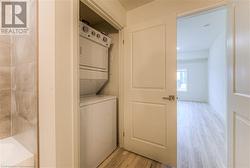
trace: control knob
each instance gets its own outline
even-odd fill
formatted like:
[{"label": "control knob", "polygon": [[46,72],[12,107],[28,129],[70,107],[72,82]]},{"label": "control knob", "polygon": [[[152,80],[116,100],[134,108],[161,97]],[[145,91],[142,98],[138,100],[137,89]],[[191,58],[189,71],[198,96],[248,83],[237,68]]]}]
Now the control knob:
[{"label": "control knob", "polygon": [[107,42],[107,38],[105,37],[103,37],[103,41],[106,42]]},{"label": "control knob", "polygon": [[85,26],[83,26],[83,30],[84,32],[88,32],[89,30],[89,28]]}]

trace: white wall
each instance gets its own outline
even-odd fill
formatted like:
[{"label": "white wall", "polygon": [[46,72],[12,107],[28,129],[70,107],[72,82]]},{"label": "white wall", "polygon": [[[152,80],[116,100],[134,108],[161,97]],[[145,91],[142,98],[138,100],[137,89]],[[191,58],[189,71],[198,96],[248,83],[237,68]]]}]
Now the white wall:
[{"label": "white wall", "polygon": [[222,116],[223,120],[227,116],[225,115],[227,107],[227,73],[226,52],[226,42],[225,33],[221,33],[213,43],[209,51],[208,68],[209,66],[209,102],[212,107],[218,114]]},{"label": "white wall", "polygon": [[188,74],[188,80],[187,78],[188,87],[187,85],[188,89],[187,92],[178,92],[178,96],[179,100],[192,101],[203,102],[207,102],[208,100],[208,62],[206,58],[203,59],[181,60],[178,61],[178,69],[186,69]]},{"label": "white wall", "polygon": [[209,55],[209,50],[201,50],[199,51],[192,51],[182,52],[178,52],[177,57],[178,62],[180,60],[188,60],[203,59],[207,59]]},{"label": "white wall", "polygon": [[[42,167],[56,168],[56,141],[55,113],[55,1],[38,1],[39,21],[39,33],[38,37],[39,43],[39,62],[38,60],[39,66],[39,82],[39,128],[39,159],[40,163],[39,166]],[[51,26],[45,26],[49,24]]]},{"label": "white wall", "polygon": [[38,41],[39,47],[39,150],[39,167],[46,168],[53,168],[58,167],[63,168],[76,167],[78,157],[75,151],[76,139],[75,141],[74,117],[76,113],[74,106],[79,106],[78,102],[74,101],[76,96],[75,94],[75,85],[78,81],[74,80],[76,75],[75,71],[78,66],[74,64],[74,60],[77,56],[75,46],[76,39],[74,35],[77,34],[77,23],[74,21],[78,21],[77,10],[72,10],[76,5],[77,0],[67,0],[61,1],[57,0],[55,1],[38,1],[39,12],[38,16],[39,22],[39,37]]}]

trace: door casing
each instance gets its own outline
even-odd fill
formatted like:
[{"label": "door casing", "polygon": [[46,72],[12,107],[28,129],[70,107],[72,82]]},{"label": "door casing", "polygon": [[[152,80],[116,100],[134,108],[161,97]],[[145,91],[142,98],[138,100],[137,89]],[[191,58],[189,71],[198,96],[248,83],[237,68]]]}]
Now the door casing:
[{"label": "door casing", "polygon": [[[233,124],[231,117],[232,115],[229,109],[230,108],[229,103],[229,99],[230,99],[229,95],[230,91],[230,79],[229,74],[230,76],[231,63],[230,63],[228,55],[231,55],[232,51],[232,47],[228,41],[229,41],[229,32],[227,32],[226,35],[226,44],[227,42],[226,48],[226,52],[227,58],[226,56],[227,68],[227,109],[225,119],[226,117],[226,135],[227,151],[226,149],[227,161],[226,166],[227,168],[230,164],[231,166],[231,156],[233,152],[231,149],[232,144],[230,135],[231,133],[230,129]],[[186,17],[191,15],[195,15],[201,13],[214,10],[221,8],[226,8],[227,10],[227,29],[230,29],[231,26],[229,21],[230,15],[229,13],[232,7],[231,7],[229,3],[222,2],[222,3],[217,4],[210,6],[206,8],[203,8],[187,12],[179,14],[177,19],[179,18]]]}]

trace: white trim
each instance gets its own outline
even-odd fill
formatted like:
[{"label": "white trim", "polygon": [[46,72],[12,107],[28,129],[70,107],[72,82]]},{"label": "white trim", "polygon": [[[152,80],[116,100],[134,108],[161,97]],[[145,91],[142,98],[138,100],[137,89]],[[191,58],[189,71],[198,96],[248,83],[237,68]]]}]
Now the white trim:
[{"label": "white trim", "polygon": [[235,116],[234,111],[230,111],[233,109],[232,106],[233,99],[234,95],[233,96],[234,86],[234,69],[233,71],[234,64],[235,44],[235,25],[235,4],[229,4],[228,19],[228,26],[227,26],[229,29],[227,33],[227,48],[228,62],[229,67],[228,80],[229,85],[228,90],[228,114],[227,118],[228,124],[228,157],[227,155],[228,163],[228,168],[233,168],[235,167],[234,162],[234,128],[234,118]]},{"label": "white trim", "polygon": [[79,25],[79,0],[73,0],[72,15],[73,19],[72,20],[73,37],[72,41],[72,50],[73,55],[72,62],[73,67],[72,68],[72,82],[73,87],[72,94],[72,100],[73,110],[74,112],[72,117],[73,121],[73,140],[72,140],[74,144],[72,154],[73,152],[74,166],[76,168],[80,168],[80,108],[79,106],[80,102],[79,91],[80,93],[79,84]]},{"label": "white trim", "polygon": [[120,147],[124,147],[124,139],[123,135],[124,131],[124,30],[120,30],[122,31],[119,31],[119,97],[118,102],[119,100],[118,121],[118,142]]},{"label": "white trim", "polygon": [[188,17],[192,15],[196,15],[200,13],[203,13],[208,11],[215,10],[222,7],[227,5],[228,4],[224,1],[223,1],[216,3],[209,6],[196,9],[181,13],[179,13],[177,14],[177,18],[179,18]]},{"label": "white trim", "polygon": [[117,29],[120,30],[124,27],[119,23],[111,16],[105,11],[96,3],[94,1],[86,0],[79,0],[86,5],[95,12],[99,15],[109,23]]}]

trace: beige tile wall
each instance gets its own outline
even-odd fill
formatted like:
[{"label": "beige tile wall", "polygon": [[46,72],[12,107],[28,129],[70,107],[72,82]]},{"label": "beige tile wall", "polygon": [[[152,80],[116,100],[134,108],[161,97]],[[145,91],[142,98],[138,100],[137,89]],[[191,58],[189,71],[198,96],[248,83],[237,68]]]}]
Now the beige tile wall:
[{"label": "beige tile wall", "polygon": [[4,36],[0,35],[0,139],[7,137],[12,136],[31,152],[34,153],[34,156],[37,156],[37,94],[37,45],[36,24],[35,20],[36,16],[35,12],[36,12],[35,0],[31,0],[30,7],[30,31],[29,35],[17,36]]},{"label": "beige tile wall", "polygon": [[0,139],[7,137],[11,135],[11,66],[11,54],[10,49],[11,51],[10,37],[1,35],[0,38]]},{"label": "beige tile wall", "polygon": [[20,36],[16,36],[12,38],[13,43],[12,54],[12,66],[11,71],[12,75],[11,92],[12,104],[11,102],[12,118],[12,134],[14,138],[24,145],[27,149],[33,153],[36,153],[37,145],[37,60],[36,27],[35,21],[36,15],[34,14],[36,9],[35,6],[35,1],[31,0],[30,13],[30,22],[31,24],[29,28],[30,32],[29,35]]}]

